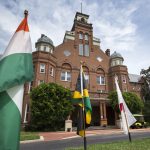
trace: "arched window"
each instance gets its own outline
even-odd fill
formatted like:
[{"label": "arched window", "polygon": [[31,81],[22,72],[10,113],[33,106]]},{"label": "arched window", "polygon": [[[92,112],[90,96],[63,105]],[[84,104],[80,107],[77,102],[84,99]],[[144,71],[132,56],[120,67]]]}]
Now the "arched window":
[{"label": "arched window", "polygon": [[89,39],[89,38],[88,34],[85,34],[85,40],[88,41]]},{"label": "arched window", "polygon": [[83,33],[81,31],[79,34],[79,39],[83,40],[81,39],[83,39]]},{"label": "arched window", "polygon": [[97,84],[101,85],[105,85],[105,74],[103,69],[99,68],[97,70],[97,76],[96,81],[97,79]]},{"label": "arched window", "polygon": [[89,68],[87,66],[83,66],[83,70],[85,79],[87,84],[89,84],[89,77],[90,79],[89,74]]}]

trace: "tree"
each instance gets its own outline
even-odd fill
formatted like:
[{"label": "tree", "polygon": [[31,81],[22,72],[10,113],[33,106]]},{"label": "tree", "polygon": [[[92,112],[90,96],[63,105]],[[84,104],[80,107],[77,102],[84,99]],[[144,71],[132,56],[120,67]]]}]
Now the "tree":
[{"label": "tree", "polygon": [[140,74],[142,75],[143,83],[142,90],[142,94],[144,97],[145,102],[146,101],[150,101],[150,66],[149,68],[145,70],[143,69],[142,69]]},{"label": "tree", "polygon": [[[125,101],[129,109],[133,114],[138,113],[140,113],[143,107],[143,102],[136,94],[129,92],[123,92],[123,94],[122,94]],[[109,102],[113,109],[118,113],[120,113],[119,109],[118,100],[117,92],[115,91],[111,92],[110,91],[108,98],[109,98]]]},{"label": "tree", "polygon": [[64,124],[67,117],[70,113],[72,109],[71,98],[71,91],[68,89],[66,89],[63,87],[54,83],[45,84],[45,83],[37,87],[32,90],[31,95],[32,102],[31,105],[31,118],[30,127],[33,130],[49,131],[60,130],[63,126],[64,128]]},{"label": "tree", "polygon": [[145,116],[145,120],[148,121],[150,121],[150,108],[149,110],[150,106],[150,66],[149,68],[145,70],[146,69],[142,69],[140,74],[142,75],[143,85],[142,86],[142,90],[141,91],[143,96],[144,102],[144,108],[143,112]]}]

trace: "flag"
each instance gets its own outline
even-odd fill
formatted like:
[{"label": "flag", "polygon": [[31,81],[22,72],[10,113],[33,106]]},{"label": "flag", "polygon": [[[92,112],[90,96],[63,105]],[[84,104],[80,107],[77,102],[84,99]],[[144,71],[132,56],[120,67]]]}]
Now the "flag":
[{"label": "flag", "polygon": [[84,126],[83,126],[84,124],[83,119],[84,121],[83,114],[83,104],[82,99],[83,97],[85,108],[84,106],[85,110],[85,125],[86,127],[90,126],[91,121],[91,117],[92,109],[89,96],[88,91],[86,87],[86,82],[83,71],[82,70],[82,66],[81,69],[77,79],[76,87],[75,91],[73,95],[72,103],[75,104],[77,104],[78,109],[77,120],[78,120],[77,127],[77,134],[81,136],[85,136],[83,135],[84,131]]},{"label": "flag", "polygon": [[20,136],[20,127],[21,117],[22,107],[24,88],[24,83],[33,79],[33,74],[32,53],[32,49],[31,42],[27,20],[27,11],[25,11],[25,17],[17,29],[10,41],[3,55],[0,60],[0,114],[0,150],[19,150]]},{"label": "flag", "polygon": [[117,77],[115,77],[115,81],[118,98],[118,101],[121,114],[122,123],[122,127],[125,134],[128,134],[128,129],[132,124],[136,122],[136,120],[128,108],[124,100],[121,92],[117,81]]}]

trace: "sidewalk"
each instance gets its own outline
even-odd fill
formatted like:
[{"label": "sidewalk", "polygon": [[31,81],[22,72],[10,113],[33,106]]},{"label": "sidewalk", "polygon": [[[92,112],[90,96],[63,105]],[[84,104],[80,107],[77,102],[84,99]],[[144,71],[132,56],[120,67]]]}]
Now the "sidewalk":
[{"label": "sidewalk", "polygon": [[[42,132],[38,134],[44,138],[44,141],[49,141],[60,140],[72,138],[75,138],[80,137],[75,133],[77,132],[67,132],[62,131],[58,132]],[[99,135],[103,135],[118,134],[123,134],[123,131],[120,129],[106,129],[102,130],[96,130],[86,131],[86,136]],[[149,132],[150,134],[150,128],[146,128],[142,129],[130,129],[131,134],[132,133],[137,132]]]}]

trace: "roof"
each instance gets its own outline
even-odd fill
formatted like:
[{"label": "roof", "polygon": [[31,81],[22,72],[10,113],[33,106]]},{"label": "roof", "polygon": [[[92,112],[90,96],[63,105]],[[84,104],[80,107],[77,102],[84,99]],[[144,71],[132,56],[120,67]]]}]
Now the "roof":
[{"label": "roof", "polygon": [[41,38],[38,39],[37,43],[42,42],[49,44],[53,46],[53,42],[50,38],[43,34],[41,34]]},{"label": "roof", "polygon": [[122,55],[119,53],[118,53],[115,51],[110,57],[111,59],[116,58],[122,58],[123,59]]},{"label": "roof", "polygon": [[141,77],[140,75],[133,74],[129,74],[129,81],[131,82],[138,83],[140,81]]}]

